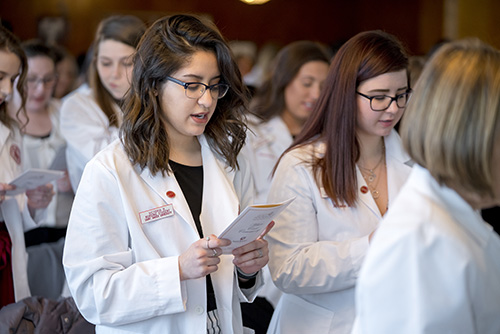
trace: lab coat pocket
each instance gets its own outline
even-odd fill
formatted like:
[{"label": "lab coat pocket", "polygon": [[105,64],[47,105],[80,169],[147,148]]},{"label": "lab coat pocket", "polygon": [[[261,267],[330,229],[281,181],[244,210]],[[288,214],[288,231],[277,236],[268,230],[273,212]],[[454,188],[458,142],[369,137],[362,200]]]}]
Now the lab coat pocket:
[{"label": "lab coat pocket", "polygon": [[279,333],[329,333],[332,321],[334,316],[334,312],[309,302],[295,295],[287,295],[280,303],[281,308],[279,312],[281,318],[279,322]]}]

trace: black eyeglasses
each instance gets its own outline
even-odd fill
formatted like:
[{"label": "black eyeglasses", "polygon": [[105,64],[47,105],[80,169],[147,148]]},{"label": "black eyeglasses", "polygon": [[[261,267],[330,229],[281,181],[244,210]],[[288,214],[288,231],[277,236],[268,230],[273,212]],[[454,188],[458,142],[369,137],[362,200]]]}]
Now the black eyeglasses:
[{"label": "black eyeglasses", "polygon": [[407,104],[411,97],[412,91],[410,88],[405,93],[399,94],[394,97],[388,96],[389,95],[384,95],[368,96],[359,92],[355,92],[359,95],[369,100],[370,100],[370,106],[373,111],[383,111],[389,108],[393,101],[395,101],[398,108],[404,108]]},{"label": "black eyeglasses", "polygon": [[184,87],[186,97],[193,99],[198,99],[202,97],[207,90],[210,90],[211,97],[214,99],[220,99],[224,97],[228,91],[230,87],[228,84],[223,83],[219,83],[211,85],[207,85],[203,83],[197,82],[184,82],[174,78],[167,76],[166,79]]}]

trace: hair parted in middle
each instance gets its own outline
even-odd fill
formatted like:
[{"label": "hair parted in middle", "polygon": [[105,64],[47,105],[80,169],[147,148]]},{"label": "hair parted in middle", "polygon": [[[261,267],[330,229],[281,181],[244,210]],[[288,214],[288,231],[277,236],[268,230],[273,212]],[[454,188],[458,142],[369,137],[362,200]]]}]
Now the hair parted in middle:
[{"label": "hair parted in middle", "polygon": [[113,40],[135,48],[146,29],[145,23],[137,17],[130,15],[113,15],[102,20],[98,26],[92,48],[92,60],[90,63],[88,71],[89,85],[92,89],[97,103],[108,118],[111,125],[118,126],[118,123],[113,106],[115,100],[104,86],[99,76],[97,69],[97,60],[99,52],[99,45],[102,41],[109,40]]},{"label": "hair parted in middle", "polygon": [[389,72],[394,72],[406,69],[408,77],[408,90],[410,86],[410,80],[408,72],[408,56],[402,43],[393,35],[380,31],[366,31],[358,34],[347,41],[337,52],[332,61],[323,89],[311,115],[306,122],[302,131],[296,139],[294,143],[284,154],[294,148],[303,146],[316,141],[321,141],[325,143],[326,150],[324,155],[320,157],[312,157],[310,161],[305,162],[311,164],[318,186],[323,187],[326,193],[337,207],[346,205],[355,206],[358,199],[356,165],[360,155],[360,145],[356,135],[357,113],[357,88],[361,82]]},{"label": "hair parted in middle", "polygon": [[135,55],[131,89],[127,95],[123,106],[124,118],[121,130],[125,150],[132,162],[143,168],[147,167],[153,175],[159,172],[169,174],[168,160],[171,145],[164,124],[164,115],[161,108],[160,97],[162,84],[166,78],[187,65],[196,51],[209,51],[215,54],[221,77],[221,82],[230,85],[228,93],[218,101],[213,115],[207,125],[204,132],[211,148],[225,160],[228,166],[234,169],[238,167],[237,156],[245,140],[246,126],[244,121],[247,105],[247,91],[243,84],[239,70],[227,43],[215,25],[191,15],[174,15],[159,19],[149,27],[140,42]]}]

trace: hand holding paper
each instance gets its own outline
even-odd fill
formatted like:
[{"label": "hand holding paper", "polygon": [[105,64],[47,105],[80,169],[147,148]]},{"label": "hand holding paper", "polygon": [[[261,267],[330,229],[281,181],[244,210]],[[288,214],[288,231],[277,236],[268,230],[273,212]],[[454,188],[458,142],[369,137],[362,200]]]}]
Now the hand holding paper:
[{"label": "hand holding paper", "polygon": [[245,245],[265,235],[273,225],[268,226],[275,217],[279,215],[295,198],[291,198],[281,203],[258,205],[253,205],[246,208],[218,237],[221,239],[228,239],[232,242],[230,246],[224,247],[222,249],[224,254],[229,254],[232,250]]},{"label": "hand holding paper", "polygon": [[15,179],[8,184],[12,185],[16,187],[14,190],[7,190],[6,195],[10,196],[25,192],[26,190],[35,189],[40,186],[45,185],[60,178],[64,176],[64,172],[62,171],[49,170],[39,169],[29,169],[20,175]]}]

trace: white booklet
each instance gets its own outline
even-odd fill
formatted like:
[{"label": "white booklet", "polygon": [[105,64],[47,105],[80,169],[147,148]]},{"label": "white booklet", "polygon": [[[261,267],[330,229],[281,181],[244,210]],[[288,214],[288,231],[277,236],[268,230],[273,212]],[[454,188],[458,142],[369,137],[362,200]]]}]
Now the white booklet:
[{"label": "white booklet", "polygon": [[222,248],[224,254],[229,254],[232,250],[245,245],[257,239],[264,231],[269,223],[285,209],[295,198],[294,197],[283,202],[271,204],[253,205],[246,207],[240,215],[217,237],[221,239],[229,239],[232,243],[228,246]]},{"label": "white booklet", "polygon": [[29,189],[34,189],[38,187],[59,179],[64,176],[64,171],[51,170],[43,169],[28,169],[8,184],[12,185],[16,185],[16,189],[10,191],[6,191],[6,195],[10,196],[19,194],[24,192]]}]

